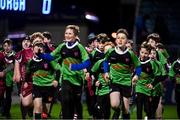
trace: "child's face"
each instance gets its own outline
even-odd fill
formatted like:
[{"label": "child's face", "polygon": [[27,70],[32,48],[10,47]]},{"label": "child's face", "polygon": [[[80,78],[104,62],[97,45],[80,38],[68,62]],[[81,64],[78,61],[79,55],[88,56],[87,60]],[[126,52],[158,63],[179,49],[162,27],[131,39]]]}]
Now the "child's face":
[{"label": "child's face", "polygon": [[100,42],[98,44],[98,49],[102,51],[104,50],[104,43]]},{"label": "child's face", "polygon": [[150,58],[152,59],[156,59],[156,56],[157,54],[155,50],[151,50],[151,51],[149,55]]},{"label": "child's face", "polygon": [[152,39],[149,39],[148,44],[155,48],[156,48],[156,41]]},{"label": "child's face", "polygon": [[105,54],[108,50],[109,49],[113,48],[112,47],[111,45],[107,45],[105,46],[104,47],[104,52]]},{"label": "child's face", "polygon": [[66,43],[67,42],[72,42],[77,39],[75,38],[77,37],[74,33],[73,29],[66,29],[64,35]]},{"label": "child's face", "polygon": [[4,42],[3,48],[6,53],[7,53],[11,52],[13,47],[12,46],[11,44],[5,43]]},{"label": "child's face", "polygon": [[116,42],[117,46],[122,47],[124,47],[126,45],[127,41],[127,37],[124,33],[120,33],[118,34],[117,34],[115,42]]},{"label": "child's face", "polygon": [[44,43],[50,43],[51,39],[46,39],[48,38],[44,37]]},{"label": "child's face", "polygon": [[94,45],[92,41],[89,45],[88,43],[88,47],[92,49],[94,49]]},{"label": "child's face", "polygon": [[31,44],[30,40],[23,40],[22,43],[22,48],[25,49],[29,48]]},{"label": "child's face", "polygon": [[146,48],[141,48],[140,51],[140,58],[141,60],[145,60],[147,57],[148,59],[149,53]]},{"label": "child's face", "polygon": [[44,49],[43,46],[37,45],[36,44],[33,48],[33,53],[36,54],[40,52],[40,53],[44,53]]},{"label": "child's face", "polygon": [[94,47],[95,48],[97,48],[98,44],[97,40],[95,40],[93,41]]},{"label": "child's face", "polygon": [[132,47],[130,43],[126,43],[126,47],[130,50],[132,50]]}]

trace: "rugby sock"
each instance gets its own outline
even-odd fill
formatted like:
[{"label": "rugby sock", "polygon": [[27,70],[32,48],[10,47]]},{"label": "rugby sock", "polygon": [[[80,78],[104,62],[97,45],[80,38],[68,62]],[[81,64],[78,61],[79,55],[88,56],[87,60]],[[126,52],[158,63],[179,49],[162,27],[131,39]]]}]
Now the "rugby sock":
[{"label": "rugby sock", "polygon": [[130,119],[130,114],[123,114],[122,116],[124,120],[129,119]]},{"label": "rugby sock", "polygon": [[36,120],[41,119],[41,113],[35,113],[35,120],[38,119]]},{"label": "rugby sock", "polygon": [[116,108],[115,110],[114,108],[114,113],[112,117],[112,119],[119,119],[120,113],[120,108]]},{"label": "rugby sock", "polygon": [[20,107],[21,109],[22,119],[26,119],[27,109],[27,108],[22,105],[22,101]]},{"label": "rugby sock", "polygon": [[33,106],[30,106],[28,110],[28,115],[29,117],[33,117]]}]

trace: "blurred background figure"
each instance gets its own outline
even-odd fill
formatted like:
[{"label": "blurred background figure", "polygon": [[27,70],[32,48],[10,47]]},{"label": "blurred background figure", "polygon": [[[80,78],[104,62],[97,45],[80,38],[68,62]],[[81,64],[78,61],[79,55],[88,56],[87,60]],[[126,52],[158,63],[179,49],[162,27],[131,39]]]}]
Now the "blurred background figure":
[{"label": "blurred background figure", "polygon": [[91,53],[96,47],[97,49],[97,42],[96,35],[94,33],[90,33],[87,38],[88,43],[87,41],[87,47],[85,47],[88,53]]}]

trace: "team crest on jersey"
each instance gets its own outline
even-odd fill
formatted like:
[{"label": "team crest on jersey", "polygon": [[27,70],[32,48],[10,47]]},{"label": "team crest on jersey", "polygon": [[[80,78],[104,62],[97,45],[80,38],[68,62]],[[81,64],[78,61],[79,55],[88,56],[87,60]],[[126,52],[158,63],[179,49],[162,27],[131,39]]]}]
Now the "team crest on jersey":
[{"label": "team crest on jersey", "polygon": [[129,62],[129,58],[125,58],[125,61],[128,62]]},{"label": "team crest on jersey", "polygon": [[146,70],[148,72],[151,70],[147,67]]},{"label": "team crest on jersey", "polygon": [[77,56],[78,56],[78,52],[74,52],[74,55]]},{"label": "team crest on jersey", "polygon": [[46,69],[48,68],[48,64],[46,62],[44,65],[45,70]]},{"label": "team crest on jersey", "polygon": [[67,54],[65,53],[67,52],[62,52],[63,55]]}]

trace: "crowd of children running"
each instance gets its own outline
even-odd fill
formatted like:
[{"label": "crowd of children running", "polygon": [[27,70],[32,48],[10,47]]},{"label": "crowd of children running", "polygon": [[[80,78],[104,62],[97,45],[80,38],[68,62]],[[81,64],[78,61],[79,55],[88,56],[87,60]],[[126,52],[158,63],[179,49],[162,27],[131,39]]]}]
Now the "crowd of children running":
[{"label": "crowd of children running", "polygon": [[[81,100],[83,91],[85,92],[87,105],[89,114],[94,119],[130,119],[130,114],[135,103],[137,109],[136,111],[137,119],[143,119],[143,109],[148,119],[163,119],[163,106],[164,88],[163,83],[166,79],[170,79],[175,85],[175,96],[177,107],[177,114],[180,119],[180,56],[172,63],[168,63],[169,55],[160,40],[160,36],[156,33],[149,34],[139,47],[137,52],[133,50],[133,41],[129,39],[129,35],[126,29],[121,28],[117,30],[115,40],[111,40],[106,33],[102,33],[95,35],[91,33],[88,37],[88,46],[84,48],[78,36],[80,32],[78,25],[67,25],[64,34],[64,38],[56,48],[51,43],[52,35],[48,32],[36,32],[24,38],[22,42],[22,50],[15,52],[13,49],[13,41],[9,39],[5,39],[2,44],[3,49],[0,53],[0,113],[7,118],[11,118],[10,111],[11,107],[13,86],[16,82],[20,99],[20,104],[22,119],[26,119],[28,115],[35,119],[50,118],[51,111],[54,99],[59,99],[61,104],[61,109],[60,118],[65,119],[83,119],[83,110]],[[113,113],[110,112],[112,108]]]}]

